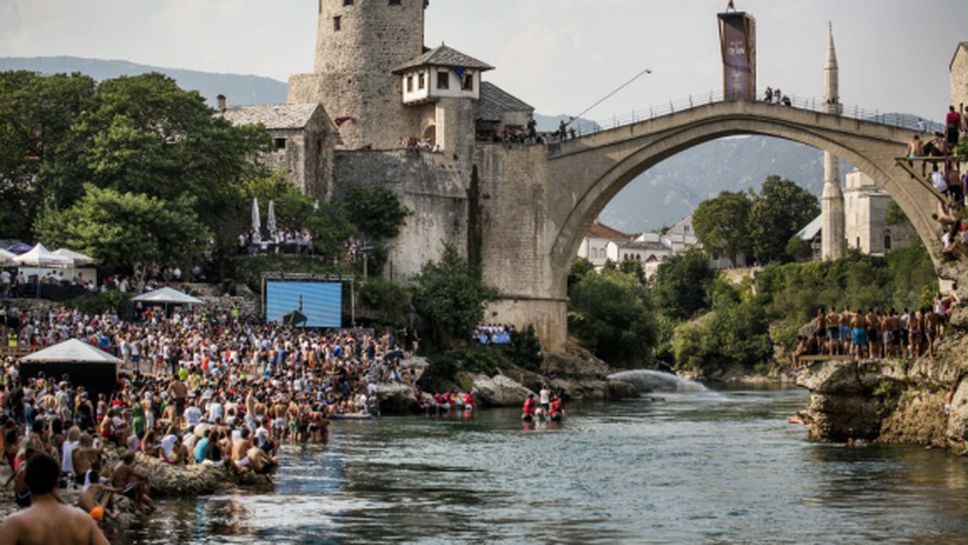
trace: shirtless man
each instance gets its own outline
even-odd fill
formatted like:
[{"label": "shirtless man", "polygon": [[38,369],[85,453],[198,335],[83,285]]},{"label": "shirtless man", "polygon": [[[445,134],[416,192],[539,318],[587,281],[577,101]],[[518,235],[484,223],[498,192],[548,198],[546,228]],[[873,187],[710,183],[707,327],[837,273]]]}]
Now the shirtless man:
[{"label": "shirtless man", "polygon": [[135,459],[135,453],[128,450],[114,469],[111,480],[114,487],[120,489],[121,494],[136,502],[139,507],[146,511],[150,511],[154,510],[154,504],[148,495],[148,478],[133,467],[133,463]]},{"label": "shirtless man", "polygon": [[922,313],[924,326],[923,329],[927,345],[928,357],[933,358],[933,354],[934,346],[937,342],[940,336],[941,320],[940,316],[926,306]]},{"label": "shirtless man", "polygon": [[879,353],[880,337],[879,330],[880,322],[879,313],[875,313],[874,309],[871,307],[865,317],[866,325],[867,323],[868,356],[871,360],[879,357]]},{"label": "shirtless man", "polygon": [[[78,506],[84,511],[91,515],[94,520],[101,521],[105,515],[111,518],[117,517],[117,513],[110,511],[111,501],[114,493],[120,492],[120,490],[100,483],[100,476],[96,471],[92,471],[90,475],[90,483],[84,487],[78,497]],[[100,515],[98,512],[97,507],[100,507]]]},{"label": "shirtless man", "polygon": [[75,480],[78,485],[83,485],[85,481],[85,475],[99,459],[101,451],[93,447],[93,441],[91,435],[84,433],[80,436],[79,445],[71,454],[72,461],[75,473]]},{"label": "shirtless man", "polygon": [[860,360],[866,355],[867,351],[868,338],[867,321],[860,309],[856,312],[851,314],[851,318],[850,323],[852,328],[851,343],[853,347],[856,360]]},{"label": "shirtless man", "polygon": [[834,308],[831,308],[830,312],[827,313],[825,322],[827,330],[826,333],[828,341],[828,354],[832,356],[840,353],[840,325],[841,317]]},{"label": "shirtless man", "polygon": [[253,446],[250,436],[250,432],[248,428],[242,427],[240,438],[233,442],[231,449],[231,459],[240,472],[248,471],[252,461],[248,458],[248,452]]},{"label": "shirtless man", "polygon": [[[179,417],[184,413],[185,407],[185,403],[188,393],[188,387],[176,376],[169,386],[169,394],[173,397],[175,404],[175,411],[177,416]],[[178,424],[177,421],[172,423]]]},{"label": "shirtless man", "polygon": [[32,503],[31,507],[7,517],[0,528],[0,545],[42,545],[55,543],[59,545],[109,545],[108,541],[93,519],[82,511],[61,502],[55,493],[60,475],[60,469],[56,460],[44,453],[33,457],[27,462],[26,479],[28,486],[32,492]]}]

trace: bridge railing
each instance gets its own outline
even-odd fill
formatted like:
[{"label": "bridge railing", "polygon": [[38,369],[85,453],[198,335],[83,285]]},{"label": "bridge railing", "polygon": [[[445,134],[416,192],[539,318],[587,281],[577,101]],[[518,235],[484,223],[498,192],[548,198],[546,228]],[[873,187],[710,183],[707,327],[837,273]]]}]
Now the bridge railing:
[{"label": "bridge railing", "polygon": [[[715,103],[727,101],[722,91],[710,91],[652,106],[609,118],[592,121],[581,120],[575,123],[576,136],[585,136],[668,115]],[[844,105],[841,116],[899,128],[918,130],[918,118],[912,115],[882,112],[878,109],[873,109]],[[802,97],[795,95],[784,95],[790,102],[789,106],[775,102],[771,103],[779,108],[788,107],[817,112],[825,113],[825,100],[812,97]],[[927,119],[922,119],[928,129],[939,124]],[[763,97],[760,92],[757,97]]]}]

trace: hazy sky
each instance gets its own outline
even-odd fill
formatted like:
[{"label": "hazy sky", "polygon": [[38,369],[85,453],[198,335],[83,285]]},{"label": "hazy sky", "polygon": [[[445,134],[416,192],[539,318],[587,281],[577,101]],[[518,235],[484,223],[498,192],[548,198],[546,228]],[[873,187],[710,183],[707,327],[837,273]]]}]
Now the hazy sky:
[{"label": "hazy sky", "polygon": [[[431,46],[444,42],[498,67],[486,77],[548,114],[577,113],[645,67],[655,71],[586,116],[598,120],[721,87],[721,73],[715,13],[725,7],[726,0],[430,0],[425,41]],[[311,71],[316,17],[315,0],[0,0],[0,56],[68,55],[124,60],[167,67],[264,75],[285,81],[291,73]],[[827,20],[833,21],[841,69],[842,102],[883,111],[905,111],[940,119],[950,99],[948,64],[957,42],[968,39],[968,1],[959,0],[736,0],[737,6],[757,17],[759,85],[774,85],[799,96],[821,96]]]}]

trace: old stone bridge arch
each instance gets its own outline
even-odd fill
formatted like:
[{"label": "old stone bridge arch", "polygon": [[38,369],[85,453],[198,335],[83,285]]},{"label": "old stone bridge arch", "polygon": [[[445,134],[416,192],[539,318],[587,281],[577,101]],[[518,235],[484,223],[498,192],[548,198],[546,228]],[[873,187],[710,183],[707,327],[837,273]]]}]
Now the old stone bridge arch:
[{"label": "old stone bridge arch", "polygon": [[939,248],[930,214],[937,210],[938,200],[934,193],[895,164],[895,159],[903,155],[911,130],[867,121],[767,103],[745,102],[718,102],[608,130],[546,148],[534,146],[521,149],[492,148],[480,151],[476,159],[482,170],[485,218],[481,252],[486,280],[498,289],[503,298],[491,305],[489,320],[525,326],[532,323],[548,349],[561,349],[567,337],[567,275],[585,230],[613,197],[639,174],[681,151],[720,137],[751,134],[770,136],[803,143],[830,152],[865,172],[898,203],[937,262]]}]

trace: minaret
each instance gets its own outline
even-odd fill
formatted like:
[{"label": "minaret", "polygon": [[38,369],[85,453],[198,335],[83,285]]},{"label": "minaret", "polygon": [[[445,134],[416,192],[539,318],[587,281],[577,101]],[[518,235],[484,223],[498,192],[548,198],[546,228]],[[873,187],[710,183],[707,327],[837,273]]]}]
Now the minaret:
[{"label": "minaret", "polygon": [[[824,184],[821,203],[822,211],[822,248],[821,255],[823,260],[834,260],[843,257],[845,234],[844,200],[840,182],[839,159],[825,150],[824,155]],[[824,68],[825,96],[824,111],[829,114],[842,115],[842,105],[839,100],[839,83],[838,66],[832,31],[832,24],[830,24],[826,63]]]}]

